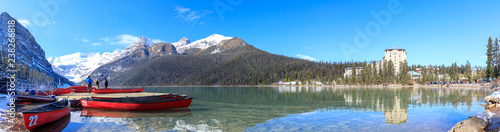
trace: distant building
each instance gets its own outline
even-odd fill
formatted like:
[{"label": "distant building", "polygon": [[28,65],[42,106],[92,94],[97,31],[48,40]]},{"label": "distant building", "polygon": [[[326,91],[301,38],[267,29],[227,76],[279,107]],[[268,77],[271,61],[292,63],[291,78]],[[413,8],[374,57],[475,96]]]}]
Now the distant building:
[{"label": "distant building", "polygon": [[[347,67],[346,69],[345,67],[344,77],[352,77],[353,71],[352,67]],[[356,74],[356,76],[359,76],[362,70],[362,67],[357,67],[355,68]]]},{"label": "distant building", "polygon": [[414,71],[408,71],[408,73],[411,77],[411,79],[415,81],[416,80],[418,79],[423,75],[419,73]]},{"label": "distant building", "polygon": [[[293,81],[289,82],[279,82],[280,85],[295,85],[298,83],[296,81]],[[300,82],[299,83],[300,85]]]},{"label": "distant building", "polygon": [[[435,71],[439,71],[439,68],[428,68],[424,67],[424,68],[426,71],[426,73],[435,72]],[[422,73],[422,68],[416,68],[416,72],[421,73]]]},{"label": "distant building", "polygon": [[312,81],[312,83],[311,81],[312,85],[322,85],[324,84],[319,81]]},{"label": "distant building", "polygon": [[422,71],[422,68],[416,68],[416,72],[419,73],[423,72]]},{"label": "distant building", "polygon": [[[383,69],[383,62],[385,61],[387,62],[392,61],[394,68],[395,71],[394,72],[396,76],[400,70],[400,65],[405,62],[407,58],[407,54],[405,49],[400,48],[396,47],[392,47],[394,48],[390,48],[385,50],[384,49],[385,55],[382,59],[382,61],[377,62],[375,67],[377,68],[377,71],[381,71]],[[381,65],[382,67],[380,67]]]},{"label": "distant building", "polygon": [[383,59],[384,60],[388,61],[386,62],[392,61],[394,64],[394,66],[395,72],[394,72],[397,76],[397,74],[400,70],[400,64],[407,60],[407,54],[405,49],[400,48],[396,47],[392,47],[394,48],[386,49],[385,51],[385,55]]},{"label": "distant building", "polygon": [[477,73],[477,68],[472,68],[471,72],[472,70],[472,75],[476,75]]}]

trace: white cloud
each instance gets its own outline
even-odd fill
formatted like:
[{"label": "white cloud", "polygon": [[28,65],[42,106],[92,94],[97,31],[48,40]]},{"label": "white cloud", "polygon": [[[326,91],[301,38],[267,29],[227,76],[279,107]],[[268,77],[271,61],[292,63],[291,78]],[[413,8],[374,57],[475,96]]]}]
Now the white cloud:
[{"label": "white cloud", "polygon": [[86,42],[90,42],[91,41],[85,38],[83,38],[82,41],[88,43]]},{"label": "white cloud", "polygon": [[116,40],[118,40],[111,43],[112,44],[125,45],[127,46],[133,43],[139,39],[139,37],[131,35],[125,34],[121,34],[123,35],[119,35],[114,39]]},{"label": "white cloud", "polygon": [[174,9],[175,7],[174,11],[177,11],[179,13],[183,13],[191,10],[189,9],[191,8],[185,8],[181,6],[175,6]]},{"label": "white cloud", "polygon": [[313,61],[317,61],[317,59],[316,58],[305,55],[297,54],[296,56],[302,59]]},{"label": "white cloud", "polygon": [[27,27],[31,25],[31,22],[29,20],[23,19],[17,19],[17,21],[25,27]]},{"label": "white cloud", "polygon": [[159,39],[152,39],[151,41],[154,43],[165,42]]},{"label": "white cloud", "polygon": [[[98,40],[100,40],[100,44],[118,45],[121,45],[128,46],[132,44],[136,41],[140,39],[140,37],[127,34],[122,34],[112,37],[103,37]],[[156,43],[160,42],[164,42],[163,40],[157,39],[151,39],[152,42]]]},{"label": "white cloud", "polygon": [[94,46],[98,46],[102,44],[100,43],[93,43],[90,45]]},{"label": "white cloud", "polygon": [[105,42],[109,42],[111,40],[107,37],[102,37],[104,38],[99,39]]},{"label": "white cloud", "polygon": [[113,45],[124,45],[126,46],[130,45],[139,39],[139,37],[127,34],[123,34],[113,37],[103,37],[99,39],[101,41],[108,44]]},{"label": "white cloud", "polygon": [[44,26],[56,24],[56,22],[54,21],[47,21],[43,22],[35,21],[33,23],[38,26]]},{"label": "white cloud", "polygon": [[[208,15],[213,13],[213,11],[207,10],[191,10],[190,8],[186,8],[181,6],[176,6],[175,5],[174,10],[177,14],[177,17],[181,19],[184,22],[192,24],[202,24],[204,23],[200,20],[204,17]],[[199,22],[200,21],[202,22]]]}]

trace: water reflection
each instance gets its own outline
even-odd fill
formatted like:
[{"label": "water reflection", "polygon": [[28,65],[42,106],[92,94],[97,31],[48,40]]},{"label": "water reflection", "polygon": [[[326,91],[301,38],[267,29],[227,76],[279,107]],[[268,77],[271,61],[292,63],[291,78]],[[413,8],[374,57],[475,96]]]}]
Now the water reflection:
[{"label": "water reflection", "polygon": [[123,131],[169,131],[173,130],[190,131],[283,131],[316,131],[339,130],[368,131],[383,130],[405,131],[412,130],[431,131],[429,130],[446,131],[456,123],[468,117],[484,110],[479,104],[489,91],[482,89],[408,88],[341,88],[319,87],[243,87],[166,87],[162,88],[146,88],[145,92],[180,93],[195,97],[189,109],[171,110],[156,112],[144,112],[114,111],[94,109],[72,110],[71,115],[71,123],[62,131],[83,131],[100,130]]},{"label": "water reflection", "polygon": [[68,114],[60,119],[55,121],[41,126],[36,128],[33,130],[31,131],[38,132],[48,132],[61,131],[65,129],[70,122],[71,116],[71,114]]},{"label": "water reflection", "polygon": [[[172,92],[185,93],[196,98],[192,105],[193,117],[201,117],[202,122],[210,122],[211,119],[217,119],[224,123],[220,124],[208,123],[215,127],[220,128],[225,131],[242,131],[257,124],[299,113],[330,111],[340,111],[340,113],[345,113],[361,111],[362,112],[375,112],[368,115],[380,114],[384,119],[383,123],[388,124],[405,124],[409,118],[408,109],[413,108],[433,109],[438,111],[455,112],[460,111],[467,116],[457,115],[455,117],[463,116],[455,120],[466,118],[472,113],[478,113],[473,110],[480,110],[479,107],[471,110],[472,102],[478,103],[489,92],[482,89],[438,89],[416,88],[341,88],[319,87],[276,87],[274,88],[151,88],[150,91],[171,93]],[[444,110],[439,106],[444,106],[451,107],[455,111],[448,111]],[[467,111],[462,111],[457,107],[464,107]],[[444,127],[451,127],[455,123],[451,123]],[[202,111],[196,110],[203,107]],[[452,115],[453,121],[456,118]]]},{"label": "water reflection", "polygon": [[191,110],[188,108],[184,108],[168,109],[164,110],[146,111],[136,111],[116,110],[101,109],[89,108],[83,108],[81,111],[81,115],[79,116],[88,117],[173,117],[188,116],[192,116]]},{"label": "water reflection", "polygon": [[393,110],[382,110],[385,112],[383,112],[385,116],[385,122],[391,124],[400,124],[408,122],[406,121],[408,117],[407,113],[407,109],[401,108],[400,103],[400,98],[399,100],[397,96],[395,96],[394,103],[394,108],[391,109]]}]

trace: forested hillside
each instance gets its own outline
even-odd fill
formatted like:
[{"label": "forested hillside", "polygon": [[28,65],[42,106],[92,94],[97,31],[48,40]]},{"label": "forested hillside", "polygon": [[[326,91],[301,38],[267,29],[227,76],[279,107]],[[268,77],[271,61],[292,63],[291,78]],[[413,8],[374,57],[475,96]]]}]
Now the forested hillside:
[{"label": "forested hillside", "polygon": [[[280,80],[287,81],[293,81],[298,80],[302,81],[315,80],[325,82],[330,82],[343,75],[344,68],[351,65],[350,63],[334,63],[316,62],[272,54],[258,49],[248,44],[239,38],[235,38],[225,42],[221,42],[221,44],[191,55],[169,55],[153,58],[146,61],[141,61],[142,64],[132,69],[117,73],[109,77],[110,85],[119,86],[154,86],[177,85],[247,85],[270,84],[277,82]],[[98,71],[92,74],[103,74]]]}]

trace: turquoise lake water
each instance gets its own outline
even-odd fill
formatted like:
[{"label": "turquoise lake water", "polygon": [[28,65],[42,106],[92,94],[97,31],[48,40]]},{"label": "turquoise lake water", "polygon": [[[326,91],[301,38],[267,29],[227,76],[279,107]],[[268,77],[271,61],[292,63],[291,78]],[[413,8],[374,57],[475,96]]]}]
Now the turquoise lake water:
[{"label": "turquoise lake water", "polygon": [[480,104],[485,96],[490,94],[489,90],[479,89],[417,88],[339,88],[317,87],[190,87],[167,87],[163,88],[146,88],[145,92],[180,93],[193,97],[193,101],[190,107],[186,109],[175,109],[160,111],[144,112],[115,111],[92,109],[72,109],[71,113],[70,122],[63,131],[101,131],[105,130],[116,131],[385,131],[446,131],[450,129],[457,123],[471,116],[484,111],[484,109]]}]

